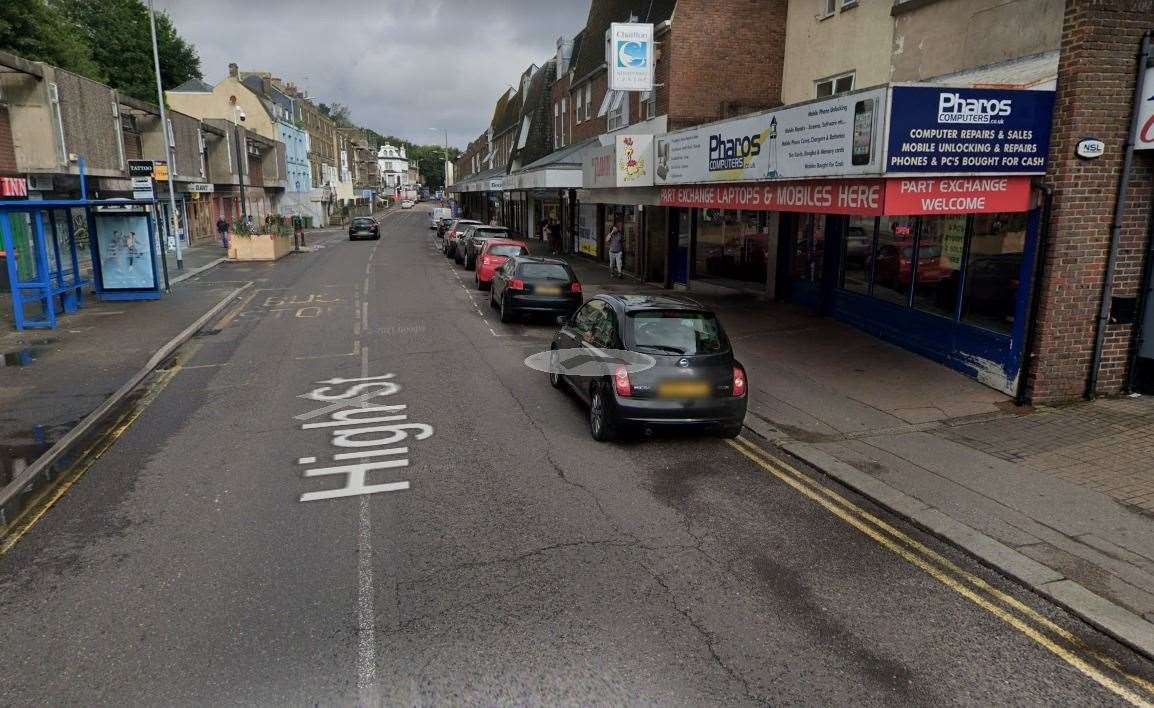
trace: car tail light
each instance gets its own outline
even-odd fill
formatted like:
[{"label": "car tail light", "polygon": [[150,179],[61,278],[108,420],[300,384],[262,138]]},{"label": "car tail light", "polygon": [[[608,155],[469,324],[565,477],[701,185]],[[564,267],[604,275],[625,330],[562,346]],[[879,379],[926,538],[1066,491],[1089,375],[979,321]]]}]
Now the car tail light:
[{"label": "car tail light", "polygon": [[624,397],[630,397],[633,393],[628,371],[625,366],[618,366],[615,371],[613,378],[614,382],[614,387],[617,395]]},{"label": "car tail light", "polygon": [[570,293],[582,293],[582,287],[579,282],[573,282],[570,286]]},{"label": "car tail light", "polygon": [[736,397],[745,396],[747,388],[746,374],[742,367],[735,364],[733,367],[733,378],[732,395]]},{"label": "car tail light", "polygon": [[524,290],[525,286],[523,280],[519,278],[514,278],[509,281],[507,288],[513,290]]}]

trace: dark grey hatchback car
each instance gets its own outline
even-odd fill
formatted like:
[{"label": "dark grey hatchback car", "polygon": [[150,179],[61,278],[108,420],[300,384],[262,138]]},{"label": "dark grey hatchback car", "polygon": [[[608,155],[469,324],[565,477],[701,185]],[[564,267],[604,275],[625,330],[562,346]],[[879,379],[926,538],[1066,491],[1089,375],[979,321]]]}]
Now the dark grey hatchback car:
[{"label": "dark grey hatchback car", "polygon": [[707,308],[692,300],[674,297],[602,294],[587,301],[556,334],[551,348],[555,358],[598,360],[604,364],[591,370],[587,366],[569,367],[551,362],[550,383],[556,388],[571,387],[589,407],[590,434],[597,441],[608,440],[627,430],[673,427],[706,427],[730,439],[740,434],[747,407],[748,384],[743,366],[736,361],[728,339],[717,317]]}]

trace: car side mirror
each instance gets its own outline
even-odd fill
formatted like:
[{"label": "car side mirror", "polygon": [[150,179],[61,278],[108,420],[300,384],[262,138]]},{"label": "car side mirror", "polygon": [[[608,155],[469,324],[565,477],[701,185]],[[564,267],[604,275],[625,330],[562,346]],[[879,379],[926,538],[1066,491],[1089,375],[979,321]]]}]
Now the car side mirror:
[{"label": "car side mirror", "polygon": [[556,319],[556,322],[558,325],[563,327],[569,325],[572,321],[572,317],[567,317],[563,315],[559,315]]}]

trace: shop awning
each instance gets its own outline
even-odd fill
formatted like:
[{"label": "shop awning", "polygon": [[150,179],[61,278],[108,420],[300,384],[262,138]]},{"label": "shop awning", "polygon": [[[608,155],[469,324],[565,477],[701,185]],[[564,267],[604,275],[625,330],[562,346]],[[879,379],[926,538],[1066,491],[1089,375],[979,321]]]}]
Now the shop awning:
[{"label": "shop awning", "polygon": [[509,175],[504,189],[574,189],[582,186],[582,167],[583,153],[585,149],[598,143],[598,137],[593,138],[561,148]]},{"label": "shop awning", "polygon": [[944,75],[928,79],[929,83],[958,86],[963,85],[980,88],[1029,89],[1053,90],[1056,86],[1059,57],[1059,50],[1053,51],[1000,63],[982,66],[951,74]]},{"label": "shop awning", "polygon": [[492,168],[469,176],[461,180],[452,186],[451,191],[462,192],[474,192],[499,191],[503,189],[506,176],[504,168]]}]

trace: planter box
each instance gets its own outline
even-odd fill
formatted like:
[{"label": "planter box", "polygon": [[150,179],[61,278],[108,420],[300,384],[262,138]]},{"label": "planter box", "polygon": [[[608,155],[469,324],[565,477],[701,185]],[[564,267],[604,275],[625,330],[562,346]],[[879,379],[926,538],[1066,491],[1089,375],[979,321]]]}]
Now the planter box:
[{"label": "planter box", "polygon": [[277,237],[267,234],[248,236],[233,236],[230,241],[229,258],[233,260],[244,261],[276,261],[293,251],[294,242],[292,237]]}]

